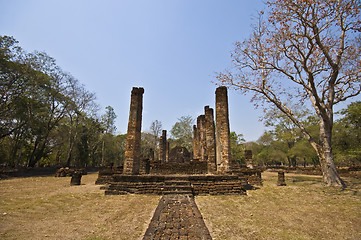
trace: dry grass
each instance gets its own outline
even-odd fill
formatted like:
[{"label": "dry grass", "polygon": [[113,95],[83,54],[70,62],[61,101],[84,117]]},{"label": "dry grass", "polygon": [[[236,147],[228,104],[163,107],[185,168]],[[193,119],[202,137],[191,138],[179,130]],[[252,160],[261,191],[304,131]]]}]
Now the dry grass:
[{"label": "dry grass", "polygon": [[345,190],[324,187],[321,183],[321,177],[289,174],[285,174],[287,186],[281,187],[276,186],[277,178],[277,173],[263,172],[264,186],[257,190],[247,192],[248,196],[200,196],[195,198],[213,238],[218,239],[337,239],[361,239],[361,180],[347,179],[349,187]]},{"label": "dry grass", "polygon": [[41,177],[27,178],[20,178],[0,181],[0,239],[139,239],[145,231],[159,200],[159,196],[135,195],[105,196],[103,191],[99,190],[100,186],[94,184],[97,174],[90,174],[82,177],[82,186],[70,186],[70,178]]},{"label": "dry grass", "polygon": [[[352,180],[348,179],[349,188],[343,191],[337,189],[324,187],[321,183],[321,177],[285,174],[287,186],[283,187],[276,186],[277,174],[267,172],[263,174],[264,186],[257,190],[248,191],[248,196],[198,196],[196,200],[213,238],[220,239],[361,239],[361,181]],[[69,186],[70,178],[39,177],[4,180],[0,181],[0,239],[140,239],[144,233],[148,225],[159,200],[160,196],[136,195],[106,196],[94,183],[98,174],[90,174],[82,177],[82,186]]]}]

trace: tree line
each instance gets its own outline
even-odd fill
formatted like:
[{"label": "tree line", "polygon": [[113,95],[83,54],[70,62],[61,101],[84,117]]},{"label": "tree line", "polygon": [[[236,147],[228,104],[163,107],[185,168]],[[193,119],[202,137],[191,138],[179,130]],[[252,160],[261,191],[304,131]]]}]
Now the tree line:
[{"label": "tree line", "polygon": [[[29,53],[23,50],[15,39],[9,36],[0,36],[0,164],[12,167],[25,166],[29,167],[54,165],[93,166],[104,164],[105,158],[110,158],[105,150],[105,144],[113,143],[106,147],[120,149],[124,142],[124,136],[114,136],[114,121],[116,117],[113,108],[109,106],[103,116],[97,116],[99,108],[95,101],[95,94],[90,92],[76,79],[70,74],[62,70],[51,57],[44,52],[37,51]],[[111,155],[112,159],[120,161],[121,155]]]},{"label": "tree line", "polygon": [[[261,166],[268,165],[285,165],[293,167],[300,166],[310,166],[320,167],[320,162],[316,152],[297,126],[288,118],[279,111],[273,110],[268,113],[264,120],[267,129],[257,141],[251,142],[247,142],[243,141],[237,144],[231,139],[233,159],[245,164],[243,150],[247,149],[252,150],[254,163]],[[337,112],[338,119],[334,122],[333,135],[332,147],[336,166],[361,166],[361,101],[351,102],[345,109]],[[316,116],[310,114],[310,111],[305,110],[297,114],[309,131],[313,138],[319,141],[319,125]]]}]

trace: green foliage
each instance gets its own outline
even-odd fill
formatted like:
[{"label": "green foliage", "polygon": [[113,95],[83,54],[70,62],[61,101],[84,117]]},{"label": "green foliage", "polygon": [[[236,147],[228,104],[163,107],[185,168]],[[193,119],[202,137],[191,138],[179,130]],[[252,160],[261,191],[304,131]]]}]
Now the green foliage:
[{"label": "green foliage", "polygon": [[[114,123],[116,116],[112,107],[108,106],[100,121],[96,115],[97,111],[94,94],[87,91],[73,76],[63,71],[56,65],[55,60],[43,52],[28,53],[22,50],[17,41],[12,37],[0,36],[0,160],[1,164],[13,167],[18,166],[29,166],[60,165],[95,166],[100,164],[104,161],[122,161],[122,153],[124,149],[123,142],[113,135],[115,128]],[[102,143],[106,143],[107,149],[102,149]]]},{"label": "green foliage", "polygon": [[240,163],[245,163],[244,151],[243,144],[245,141],[242,134],[237,134],[236,132],[232,131],[230,134],[231,153],[231,158],[236,161]]},{"label": "green foliage", "polygon": [[102,122],[103,122],[106,133],[114,133],[116,129],[115,122],[115,118],[116,120],[117,116],[114,111],[114,110],[111,106],[107,106],[106,108],[106,112],[105,113],[102,117]]},{"label": "green foliage", "polygon": [[170,132],[173,139],[173,144],[176,145],[185,147],[189,150],[191,150],[193,145],[193,129],[194,119],[190,116],[183,116],[179,118],[178,119],[178,120],[173,126]]},{"label": "green foliage", "polygon": [[333,133],[334,138],[333,145],[335,157],[335,162],[340,165],[361,165],[361,102],[353,102],[347,106],[347,108],[338,113],[344,116],[335,122]]}]

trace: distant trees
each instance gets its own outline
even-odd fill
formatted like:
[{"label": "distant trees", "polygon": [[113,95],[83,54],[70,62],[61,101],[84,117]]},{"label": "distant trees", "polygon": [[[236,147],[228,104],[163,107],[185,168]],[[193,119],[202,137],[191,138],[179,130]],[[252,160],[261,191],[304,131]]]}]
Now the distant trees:
[{"label": "distant trees", "polygon": [[352,165],[361,165],[361,102],[357,101],[350,104],[346,108],[339,112],[343,117],[337,120],[334,127],[334,139],[333,143],[336,163],[347,166]]},{"label": "distant trees", "polygon": [[[262,11],[251,35],[246,41],[236,43],[232,58],[235,70],[219,74],[218,79],[220,83],[232,86],[244,92],[250,92],[254,93],[253,101],[258,104],[269,103],[275,106],[297,126],[316,152],[322,166],[323,180],[327,185],[344,186],[343,182],[336,171],[332,147],[332,131],[334,123],[333,105],[357,95],[361,92],[360,78],[361,72],[361,52],[360,29],[361,6],[360,2],[355,0],[321,0],[317,1],[303,0],[273,0],[267,2],[269,10],[266,21]],[[307,98],[317,117],[319,128],[319,141],[316,140],[296,115],[292,103],[299,100],[299,104],[303,104]]]},{"label": "distant trees", "polygon": [[245,163],[244,152],[244,148],[243,144],[245,143],[245,139],[244,139],[242,134],[237,134],[236,132],[232,131],[231,133],[230,131],[230,136],[231,154],[231,159],[232,159],[237,162],[241,163]]},{"label": "distant trees", "polygon": [[190,152],[193,147],[193,129],[194,119],[190,116],[183,116],[179,118],[178,119],[178,120],[173,126],[170,132],[172,137],[174,141],[174,145],[182,146],[187,148]]},{"label": "distant trees", "polygon": [[[282,114],[279,114],[274,110],[266,120],[266,124],[270,129],[263,134],[256,142],[251,142],[245,143],[246,147],[253,150],[255,164],[266,165],[274,165],[287,164],[291,166],[308,165],[319,166],[320,164],[317,154],[312,147],[300,132],[299,128],[287,120]],[[342,116],[335,122],[333,130],[333,139],[332,146],[334,150],[335,159],[335,163],[340,166],[346,166],[361,165],[361,133],[360,129],[361,115],[361,102],[353,102],[344,109],[337,113]],[[311,133],[314,139],[319,139],[319,126],[316,118],[312,115],[304,114],[303,119],[303,123]]]},{"label": "distant trees", "polygon": [[[104,161],[114,161],[109,156],[118,156],[121,151],[121,143],[117,144],[118,138],[113,135],[115,128],[114,124],[115,116],[113,109],[109,106],[105,115],[100,120],[96,115],[98,110],[95,100],[95,95],[87,90],[72,76],[56,65],[55,60],[43,52],[26,53],[12,36],[0,36],[0,164],[13,167],[20,166],[70,165],[83,166],[104,164]],[[114,149],[111,154],[105,154],[100,144],[108,142]],[[112,135],[106,139],[105,134]]]}]

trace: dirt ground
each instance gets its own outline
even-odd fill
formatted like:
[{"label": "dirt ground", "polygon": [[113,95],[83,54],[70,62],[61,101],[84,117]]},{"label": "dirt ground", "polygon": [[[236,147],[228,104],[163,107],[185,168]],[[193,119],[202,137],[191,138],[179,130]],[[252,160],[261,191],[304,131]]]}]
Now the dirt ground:
[{"label": "dirt ground", "polygon": [[[322,185],[320,176],[313,176],[286,174],[286,180],[287,186],[281,187],[276,186],[277,178],[277,173],[263,172],[264,186],[257,190],[247,191],[248,196],[200,196],[196,197],[197,204],[214,239],[361,239],[361,180],[344,178],[349,186],[346,190],[326,187]],[[98,174],[83,175],[81,186],[70,186],[70,178],[40,177],[17,178],[0,181],[0,239],[141,239],[149,223],[161,196],[147,195],[135,195],[105,196],[99,185],[94,184]]]},{"label": "dirt ground", "polygon": [[160,198],[159,196],[136,195],[105,196],[99,185],[94,185],[98,174],[91,174],[82,176],[82,186],[70,186],[70,178],[40,177],[18,178],[0,181],[0,239],[121,239],[141,239],[148,225]]},{"label": "dirt ground", "polygon": [[287,186],[276,186],[278,173],[264,172],[262,176],[264,180],[264,186],[257,190],[247,191],[247,196],[243,197],[227,196],[200,196],[196,198],[197,204],[214,239],[338,239],[350,239],[361,240],[361,180],[345,178],[349,187],[344,190],[326,187],[321,182],[321,176],[315,176],[291,174],[285,174]]}]

